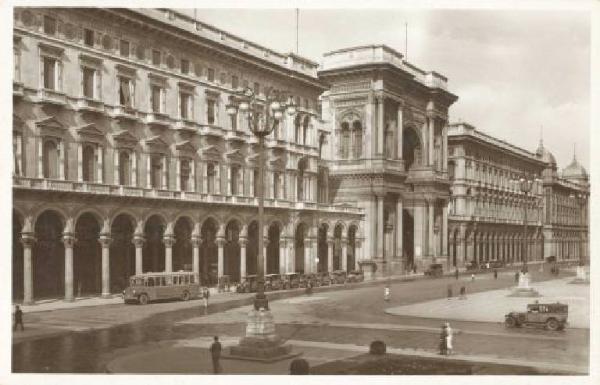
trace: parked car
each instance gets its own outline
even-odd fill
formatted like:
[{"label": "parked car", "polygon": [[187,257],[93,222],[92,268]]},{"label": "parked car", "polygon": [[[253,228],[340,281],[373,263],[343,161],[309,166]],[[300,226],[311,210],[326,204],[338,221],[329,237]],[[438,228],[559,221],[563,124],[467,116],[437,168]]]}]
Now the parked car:
[{"label": "parked car", "polygon": [[316,274],[312,273],[307,273],[309,274],[304,274],[300,275],[299,280],[299,287],[304,288],[308,287],[308,282],[311,282],[312,287],[316,287],[320,286],[320,283],[319,278]]},{"label": "parked car", "polygon": [[504,262],[500,260],[495,260],[497,261],[493,261],[489,262],[490,269],[491,268],[502,268],[506,265],[505,264]]},{"label": "parked car", "polygon": [[542,304],[537,302],[527,305],[527,312],[511,312],[505,315],[505,325],[508,327],[535,326],[544,326],[549,330],[562,330],[568,323],[568,305],[557,302],[555,303],[544,303]]},{"label": "parked car", "polygon": [[364,281],[364,275],[362,271],[358,270],[354,270],[349,273],[347,278],[348,282],[353,283],[360,282]]},{"label": "parked car", "polygon": [[245,293],[256,292],[257,290],[257,276],[255,275],[247,275],[249,276],[242,277],[242,282],[239,283],[236,288],[236,292]]},{"label": "parked car", "polygon": [[331,272],[330,276],[332,284],[344,284],[346,281],[347,276],[347,272],[343,270],[336,270],[332,272]]},{"label": "parked car", "polygon": [[430,264],[428,268],[426,269],[424,273],[426,276],[435,277],[441,277],[443,274],[443,265],[438,263],[434,264]]},{"label": "parked car", "polygon": [[279,290],[283,287],[283,283],[279,274],[268,274],[266,275],[265,276],[265,291]]},{"label": "parked car", "polygon": [[317,274],[317,278],[319,286],[331,285],[331,279],[329,275],[329,273],[325,272],[321,273],[319,273]]},{"label": "parked car", "polygon": [[282,283],[283,289],[297,288],[300,287],[300,274],[296,273],[286,273],[281,276]]},{"label": "parked car", "polygon": [[471,261],[467,264],[466,269],[468,271],[475,271],[479,270],[479,266],[476,261]]}]

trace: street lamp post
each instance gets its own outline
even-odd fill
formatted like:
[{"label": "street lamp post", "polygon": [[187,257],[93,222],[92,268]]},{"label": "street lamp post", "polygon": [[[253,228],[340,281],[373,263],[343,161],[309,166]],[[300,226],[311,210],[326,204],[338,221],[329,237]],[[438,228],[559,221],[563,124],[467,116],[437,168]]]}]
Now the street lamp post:
[{"label": "street lamp post", "polygon": [[276,336],[273,318],[269,310],[268,301],[264,292],[264,225],[264,189],[265,137],[277,128],[286,111],[290,116],[296,114],[296,108],[292,98],[283,99],[281,93],[271,90],[267,91],[264,103],[260,102],[252,89],[247,88],[236,96],[230,96],[229,103],[226,107],[228,114],[233,117],[239,110],[246,116],[250,130],[259,140],[259,156],[258,207],[258,229],[257,276],[257,292],[254,299],[254,309],[249,315],[246,331],[246,338],[242,339],[239,345],[231,348],[231,356],[270,358],[283,357],[289,355],[291,347],[282,345],[282,341]]}]

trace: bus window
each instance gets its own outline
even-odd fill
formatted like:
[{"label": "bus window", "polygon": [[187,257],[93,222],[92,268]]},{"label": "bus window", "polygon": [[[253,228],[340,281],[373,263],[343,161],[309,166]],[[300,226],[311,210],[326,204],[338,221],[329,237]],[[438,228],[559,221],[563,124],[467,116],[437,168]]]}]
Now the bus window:
[{"label": "bus window", "polygon": [[187,276],[184,276],[184,282],[186,285],[189,284],[189,275],[185,275]]},{"label": "bus window", "polygon": [[166,286],[166,282],[165,277],[160,277],[160,286]]},{"label": "bus window", "polygon": [[195,277],[196,276],[192,275],[190,277],[190,283],[193,283],[191,284],[195,283]]},{"label": "bus window", "polygon": [[153,277],[147,277],[146,280],[146,286],[152,287],[153,285],[154,287],[154,281]]}]

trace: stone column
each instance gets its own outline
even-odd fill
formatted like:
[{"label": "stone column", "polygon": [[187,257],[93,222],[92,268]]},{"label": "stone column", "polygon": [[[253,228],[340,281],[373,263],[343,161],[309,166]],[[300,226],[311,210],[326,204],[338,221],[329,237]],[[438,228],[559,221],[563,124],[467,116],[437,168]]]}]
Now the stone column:
[{"label": "stone column", "polygon": [[165,246],[165,272],[172,272],[172,247],[175,243],[175,239],[173,235],[169,234],[170,235],[165,235],[163,238],[163,242]]},{"label": "stone column", "polygon": [[401,259],[402,259],[403,255],[403,204],[402,197],[398,197],[396,204],[396,248],[395,257]]},{"label": "stone column", "polygon": [[161,175],[162,177],[162,181],[161,186],[163,190],[168,190],[167,179],[167,159],[166,155],[162,155],[162,171]]},{"label": "stone column", "polygon": [[64,267],[65,291],[65,301],[74,301],[73,280],[73,248],[75,241],[75,237],[69,233],[65,233],[63,236],[63,241],[65,249],[65,255],[64,253],[65,263]]},{"label": "stone column", "polygon": [[146,184],[148,189],[149,189],[153,188],[151,178],[152,161],[152,157],[151,154],[146,154],[147,163],[146,166]]},{"label": "stone column", "polygon": [[103,298],[108,298],[110,295],[110,246],[112,239],[110,238],[110,234],[101,234],[99,241],[101,245],[102,251],[102,294],[101,294]]},{"label": "stone column", "polygon": [[59,179],[64,180],[65,180],[65,144],[63,140],[61,139],[58,144],[59,160],[59,170],[58,168],[59,174]]},{"label": "stone column", "polygon": [[377,244],[376,253],[377,251],[376,258],[384,258],[384,196],[380,195],[376,195],[377,207],[377,238],[376,240]]},{"label": "stone column", "polygon": [[474,260],[474,251],[475,253],[474,246],[474,236],[472,232],[467,239],[466,252],[466,256],[467,262]]},{"label": "stone column", "polygon": [[[38,155],[37,162],[38,170],[37,176],[38,174],[38,178],[44,178],[44,173],[43,175],[44,170],[43,165],[43,138],[39,136],[38,141],[38,151],[37,157]],[[25,175],[24,172],[23,175]]]},{"label": "stone column", "polygon": [[330,238],[328,238],[327,241],[328,249],[327,254],[328,268],[328,272],[332,272],[333,270],[333,252],[334,240]]},{"label": "stone column", "polygon": [[130,160],[132,165],[131,176],[131,185],[136,187],[138,186],[137,175],[137,153],[133,149],[130,154]]},{"label": "stone column", "polygon": [[193,265],[193,271],[195,276],[195,280],[196,282],[200,282],[199,277],[200,279],[200,270],[199,249],[201,241],[199,236],[195,235],[191,236],[191,241],[193,249]]},{"label": "stone column", "polygon": [[144,239],[143,235],[139,234],[135,234],[133,240],[133,242],[135,246],[135,269],[136,275],[142,274],[143,270],[143,249]]},{"label": "stone column", "polygon": [[448,139],[447,132],[448,128],[446,122],[444,122],[444,126],[442,132],[442,171],[447,172],[448,162]]},{"label": "stone column", "polygon": [[218,248],[218,259],[217,274],[218,278],[221,278],[224,274],[224,250],[225,238],[221,236],[216,237],[216,241]]},{"label": "stone column", "polygon": [[280,238],[279,245],[279,274],[285,274],[286,272],[286,267],[288,262],[287,243],[287,239],[283,238]]},{"label": "stone column", "polygon": [[104,159],[103,152],[103,147],[99,145],[98,144],[96,148],[97,160],[97,177],[96,179],[97,183],[102,184],[103,182],[103,157]]},{"label": "stone column", "polygon": [[436,251],[434,237],[434,201],[427,201],[428,215],[428,252],[429,256],[435,258],[436,255]]},{"label": "stone column", "polygon": [[247,263],[246,260],[246,248],[248,241],[246,237],[240,237],[238,241],[240,246],[240,278],[242,279],[247,275],[246,268]]},{"label": "stone column", "polygon": [[442,212],[442,253],[440,253],[444,256],[448,256],[448,202],[446,201],[443,207]]},{"label": "stone column", "polygon": [[464,265],[465,261],[465,240],[466,230],[463,225],[459,229],[459,237],[458,242],[456,245],[456,266]]},{"label": "stone column", "polygon": [[384,153],[384,106],[385,100],[384,96],[380,95],[377,98],[378,111],[377,112],[377,154],[379,155]]},{"label": "stone column", "polygon": [[433,114],[429,114],[427,118],[428,124],[428,165],[433,167],[434,163],[434,140],[435,122],[435,118]]},{"label": "stone column", "polygon": [[267,275],[267,253],[269,241],[268,237],[264,237],[263,242],[263,274]]},{"label": "stone column", "polygon": [[181,159],[182,158],[178,157],[176,159],[176,191],[180,191],[182,190],[181,181]]},{"label": "stone column", "polygon": [[347,260],[348,262],[347,254],[347,250],[348,242],[347,238],[342,238],[341,242],[342,254],[342,270],[347,271]]},{"label": "stone column", "polygon": [[397,159],[402,159],[403,157],[403,107],[401,103],[398,104],[397,113],[397,139],[398,137],[397,144]]},{"label": "stone column", "polygon": [[312,241],[309,239],[305,238],[304,241],[304,273],[306,274],[314,272],[313,268],[314,258],[312,254]]},{"label": "stone column", "polygon": [[33,298],[33,282],[32,259],[32,248],[35,242],[35,237],[34,239],[33,233],[22,233],[21,240],[23,247],[23,252],[24,294],[24,300],[23,302],[25,305],[34,303]]}]

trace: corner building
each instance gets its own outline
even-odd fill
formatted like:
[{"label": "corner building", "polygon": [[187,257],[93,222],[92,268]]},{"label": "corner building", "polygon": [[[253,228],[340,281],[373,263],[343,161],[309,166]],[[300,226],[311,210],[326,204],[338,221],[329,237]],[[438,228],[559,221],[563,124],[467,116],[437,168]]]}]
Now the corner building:
[{"label": "corner building", "polygon": [[[255,274],[258,236],[265,237],[265,273],[329,271],[335,268],[354,269],[361,258],[365,215],[361,208],[329,199],[318,182],[322,165],[327,163],[320,151],[321,138],[325,135],[317,116],[318,99],[327,87],[317,76],[317,64],[293,54],[281,54],[167,9],[133,9],[15,8],[14,17],[13,148],[13,298],[28,303],[40,298],[63,297],[69,301],[80,295],[108,295],[122,291],[130,275],[148,271],[193,270],[204,283],[214,285],[221,276],[228,275],[233,282],[248,274]],[[229,96],[248,86],[264,101],[266,89],[282,90],[295,98],[298,112],[286,118],[266,140],[266,223],[263,229],[256,228],[257,142],[243,116],[226,114],[226,104],[236,102]],[[321,239],[318,228],[337,229]]]}]

